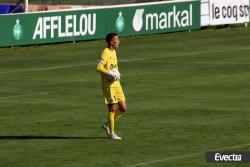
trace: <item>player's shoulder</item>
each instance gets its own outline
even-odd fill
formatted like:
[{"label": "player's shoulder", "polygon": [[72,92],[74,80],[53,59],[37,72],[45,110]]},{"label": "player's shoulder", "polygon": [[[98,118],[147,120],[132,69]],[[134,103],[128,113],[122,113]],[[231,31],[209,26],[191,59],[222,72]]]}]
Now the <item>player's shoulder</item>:
[{"label": "player's shoulder", "polygon": [[104,48],[102,52],[103,53],[109,53],[110,52],[109,48]]},{"label": "player's shoulder", "polygon": [[101,59],[106,59],[107,55],[106,48],[102,50],[104,51],[101,52]]},{"label": "player's shoulder", "polygon": [[109,57],[113,55],[115,53],[108,48],[104,48],[106,49],[103,49],[102,53],[102,57]]},{"label": "player's shoulder", "polygon": [[109,53],[109,49],[108,48],[104,48],[102,52],[102,56],[107,56]]}]

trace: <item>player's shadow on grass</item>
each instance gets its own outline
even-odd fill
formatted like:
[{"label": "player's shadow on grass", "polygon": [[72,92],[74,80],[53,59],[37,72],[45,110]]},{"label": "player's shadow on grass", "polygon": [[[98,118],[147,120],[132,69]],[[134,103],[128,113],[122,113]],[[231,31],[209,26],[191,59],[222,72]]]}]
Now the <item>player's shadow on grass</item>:
[{"label": "player's shadow on grass", "polygon": [[107,137],[81,137],[65,136],[35,136],[29,135],[31,136],[26,135],[28,136],[0,136],[0,140],[94,140],[107,139]]}]

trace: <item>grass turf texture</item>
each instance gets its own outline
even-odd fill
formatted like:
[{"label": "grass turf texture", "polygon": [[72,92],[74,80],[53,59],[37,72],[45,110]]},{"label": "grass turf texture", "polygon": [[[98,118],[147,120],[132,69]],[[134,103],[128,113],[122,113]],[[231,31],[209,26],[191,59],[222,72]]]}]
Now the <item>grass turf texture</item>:
[{"label": "grass turf texture", "polygon": [[250,164],[226,164],[217,165],[205,162],[205,152],[211,150],[249,151],[250,105],[250,94],[249,90],[250,82],[250,28],[234,28],[165,34],[149,36],[122,38],[120,47],[118,51],[119,65],[122,76],[121,80],[125,94],[127,98],[128,108],[126,115],[120,119],[117,125],[117,133],[125,139],[121,141],[112,141],[105,138],[105,134],[100,127],[107,117],[107,108],[103,101],[99,75],[95,70],[95,66],[101,51],[106,46],[103,40],[73,44],[66,44],[42,46],[20,47],[11,49],[7,48],[0,49],[0,123],[0,166],[9,167],[45,167],[88,167],[104,167],[108,166],[117,167],[141,166],[150,167],[156,167],[176,166],[180,167],[241,166],[246,166]]}]

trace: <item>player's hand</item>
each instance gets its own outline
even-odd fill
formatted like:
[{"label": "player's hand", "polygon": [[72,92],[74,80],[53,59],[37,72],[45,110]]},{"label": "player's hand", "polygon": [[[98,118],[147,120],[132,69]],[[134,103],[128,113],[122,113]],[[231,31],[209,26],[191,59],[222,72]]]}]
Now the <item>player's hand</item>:
[{"label": "player's hand", "polygon": [[121,75],[119,71],[115,71],[116,73],[116,80],[120,80]]},{"label": "player's hand", "polygon": [[109,78],[113,78],[113,80],[116,76],[116,75],[115,71],[111,70],[108,72],[108,74]]},{"label": "player's hand", "polygon": [[109,78],[112,80],[119,80],[121,75],[119,72],[119,71],[110,70],[108,73]]},{"label": "player's hand", "polygon": [[119,77],[117,72],[113,70],[111,70],[108,72],[108,76],[109,80],[113,81],[114,80],[119,80]]}]

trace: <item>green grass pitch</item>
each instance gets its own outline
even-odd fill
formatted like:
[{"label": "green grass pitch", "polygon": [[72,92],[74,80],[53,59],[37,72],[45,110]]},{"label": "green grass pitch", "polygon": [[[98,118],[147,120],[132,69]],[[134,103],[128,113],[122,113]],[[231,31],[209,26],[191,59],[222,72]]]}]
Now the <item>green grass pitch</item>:
[{"label": "green grass pitch", "polygon": [[95,68],[99,56],[102,50],[106,46],[103,40],[76,43],[10,48],[0,48],[0,167],[121,167],[201,167],[246,166],[250,164],[215,164],[207,163],[205,159],[205,152],[214,150],[245,151],[250,151],[250,56],[250,28],[235,27],[222,29],[175,33],[147,36],[121,38],[121,45],[117,51],[119,62],[119,67],[122,75],[121,80],[127,100],[128,108],[127,113],[117,123],[117,133],[124,139],[120,141],[109,141],[100,127],[107,117],[107,108],[104,103],[100,83],[100,77]]}]

